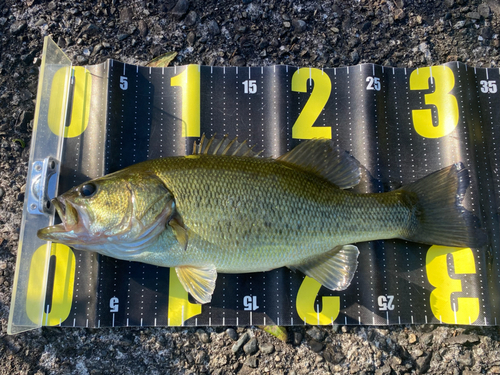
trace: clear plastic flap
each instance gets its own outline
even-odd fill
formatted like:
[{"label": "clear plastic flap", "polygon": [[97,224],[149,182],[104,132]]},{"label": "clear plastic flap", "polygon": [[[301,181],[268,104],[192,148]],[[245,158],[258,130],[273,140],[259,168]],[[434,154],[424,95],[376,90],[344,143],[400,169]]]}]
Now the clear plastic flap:
[{"label": "clear plastic flap", "polygon": [[38,229],[53,224],[54,212],[49,200],[57,194],[57,183],[67,114],[72,68],[71,62],[49,36],[44,39],[43,57],[40,70],[38,90],[26,188],[26,196],[24,204],[12,299],[8,324],[8,333],[13,334],[40,327],[43,323],[48,271],[53,244],[38,239],[37,234]]}]

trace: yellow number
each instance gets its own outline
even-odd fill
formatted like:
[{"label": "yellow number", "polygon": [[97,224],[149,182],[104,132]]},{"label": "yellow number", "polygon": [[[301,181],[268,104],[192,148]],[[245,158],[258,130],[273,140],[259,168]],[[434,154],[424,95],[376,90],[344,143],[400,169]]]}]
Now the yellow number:
[{"label": "yellow number", "polygon": [[188,301],[188,294],[178,279],[177,275],[174,268],[170,268],[168,312],[168,326],[181,326],[188,319],[196,315],[201,314],[202,306],[198,304],[193,304]]},{"label": "yellow number", "polygon": [[316,311],[315,306],[315,301],[318,293],[321,287],[320,283],[310,277],[306,276],[300,287],[297,295],[296,304],[297,313],[303,321],[309,324],[320,325],[326,325],[331,324],[337,317],[340,311],[340,298],[337,296],[322,297],[322,304],[323,306],[321,311]]},{"label": "yellow number", "polygon": [[[55,268],[53,284],[52,301],[50,306],[43,306],[42,325],[51,326],[57,325],[66,320],[70,313],[73,297],[75,270],[75,256],[72,250],[68,246],[60,244],[53,243],[51,247],[50,257],[55,257]],[[40,286],[44,284],[46,245],[43,245],[38,248],[33,255],[30,266],[27,291],[26,310],[28,317],[35,323],[40,323],[41,310],[39,311],[42,305],[41,300],[43,296]]]},{"label": "yellow number", "polygon": [[420,109],[412,110],[413,123],[417,133],[423,137],[430,138],[437,138],[445,136],[452,132],[457,127],[459,116],[458,105],[455,96],[449,93],[454,88],[455,82],[453,71],[447,66],[442,66],[431,69],[430,67],[421,68],[412,72],[410,76],[410,90],[429,90],[429,79],[433,78],[435,89],[433,93],[425,94],[425,105],[435,105],[438,116],[438,123],[434,127],[431,109]]},{"label": "yellow number", "polygon": [[183,72],[171,78],[171,85],[181,87],[182,91],[182,137],[200,137],[200,73],[198,65],[188,65]]},{"label": "yellow number", "polygon": [[447,324],[471,324],[479,317],[479,299],[472,297],[457,297],[457,306],[452,306],[451,297],[453,293],[462,292],[462,281],[459,279],[451,278],[448,272],[447,256],[452,255],[455,274],[472,274],[476,273],[474,258],[471,248],[456,248],[440,246],[432,246],[428,251],[426,257],[426,266],[427,276],[430,284],[436,288],[431,292],[430,299],[431,310],[436,318]]},{"label": "yellow number", "polygon": [[320,70],[315,68],[301,68],[296,71],[292,77],[292,83],[291,90],[297,92],[307,92],[307,84],[310,78],[314,82],[314,86],[310,96],[304,107],[292,128],[292,137],[300,139],[323,138],[331,139],[331,127],[313,127],[313,126],[327,102],[331,93],[331,81],[328,75],[324,73]]},{"label": "yellow number", "polygon": [[91,92],[91,76],[89,71],[83,67],[73,67],[73,74],[74,83],[73,88],[73,98],[72,103],[67,103],[63,96],[68,95],[65,83],[67,73],[67,69],[60,69],[53,76],[47,120],[49,127],[54,134],[61,136],[60,131],[62,122],[66,121],[66,108],[63,108],[64,102],[71,106],[71,114],[70,123],[64,127],[64,137],[69,138],[76,137],[83,133],[87,127],[89,121]]}]

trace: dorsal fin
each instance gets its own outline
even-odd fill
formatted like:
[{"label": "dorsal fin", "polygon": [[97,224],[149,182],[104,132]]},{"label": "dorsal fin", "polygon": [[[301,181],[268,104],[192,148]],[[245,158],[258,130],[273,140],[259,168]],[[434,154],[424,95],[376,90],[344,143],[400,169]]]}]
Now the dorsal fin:
[{"label": "dorsal fin", "polygon": [[203,134],[198,144],[195,140],[193,147],[193,155],[223,155],[232,156],[255,157],[259,156],[263,151],[257,153],[253,151],[253,146],[249,147],[246,140],[240,143],[237,138],[229,139],[227,134],[221,139],[215,138],[215,134],[208,142],[204,134]]},{"label": "dorsal fin", "polygon": [[276,160],[297,166],[306,171],[312,172],[325,178],[340,188],[345,189],[358,185],[361,178],[359,162],[355,158],[345,151],[341,151],[332,144],[331,140],[325,139],[312,139],[303,142],[287,153]]}]

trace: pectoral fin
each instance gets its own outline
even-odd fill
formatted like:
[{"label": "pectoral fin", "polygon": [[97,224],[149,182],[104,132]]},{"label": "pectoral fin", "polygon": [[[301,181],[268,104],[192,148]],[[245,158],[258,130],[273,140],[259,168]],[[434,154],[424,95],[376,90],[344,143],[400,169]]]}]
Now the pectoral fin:
[{"label": "pectoral fin", "polygon": [[180,266],[175,268],[178,277],[185,290],[191,294],[199,303],[204,304],[210,302],[215,288],[217,273],[215,267],[211,266],[202,267]]},{"label": "pectoral fin", "polygon": [[297,269],[320,283],[327,288],[333,290],[345,290],[350,284],[357,268],[359,251],[357,247],[353,245],[345,245],[336,247],[330,251],[321,255],[307,260],[301,264],[289,266],[289,268],[293,270]]},{"label": "pectoral fin", "polygon": [[179,243],[183,248],[185,250],[187,249],[188,241],[188,232],[183,223],[181,218],[179,216],[175,216],[175,217],[171,219],[168,223],[168,224],[173,230],[176,236],[176,238]]}]

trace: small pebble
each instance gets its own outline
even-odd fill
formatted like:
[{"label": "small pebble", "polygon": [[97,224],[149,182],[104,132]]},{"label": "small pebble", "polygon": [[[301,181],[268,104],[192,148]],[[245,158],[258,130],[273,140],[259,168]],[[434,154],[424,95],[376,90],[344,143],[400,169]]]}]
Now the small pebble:
[{"label": "small pebble", "polygon": [[309,336],[313,339],[319,342],[323,341],[325,336],[325,332],[318,328],[319,327],[314,326],[306,332],[308,336]]},{"label": "small pebble", "polygon": [[186,0],[178,0],[171,12],[174,17],[178,20],[182,18],[187,12],[189,7],[189,2]]},{"label": "small pebble", "polygon": [[311,348],[311,350],[317,353],[323,350],[324,345],[321,343],[315,340],[310,340],[308,343]]},{"label": "small pebble", "polygon": [[305,21],[296,19],[295,19],[293,20],[292,21],[292,25],[296,33],[301,33],[305,31],[307,26]]},{"label": "small pebble", "polygon": [[251,355],[257,352],[258,350],[258,343],[256,338],[255,337],[249,340],[243,347],[244,352],[248,355]]},{"label": "small pebble", "polygon": [[233,346],[232,349],[233,353],[237,353],[242,346],[249,340],[249,335],[246,331],[238,340]]},{"label": "small pebble", "polygon": [[236,341],[238,340],[238,335],[234,329],[232,328],[227,328],[225,332],[231,340]]},{"label": "small pebble", "polygon": [[295,345],[300,345],[302,341],[303,337],[303,334],[300,332],[294,332],[293,343]]},{"label": "small pebble", "polygon": [[258,364],[257,358],[252,356],[251,356],[246,359],[245,364],[246,365],[251,368],[257,368]]},{"label": "small pebble", "polygon": [[273,353],[275,349],[273,344],[269,343],[265,343],[261,345],[260,344],[260,349],[263,354],[271,354]]},{"label": "small pebble", "polygon": [[207,22],[207,24],[208,32],[212,35],[219,35],[220,33],[220,29],[218,24],[215,20],[211,20]]},{"label": "small pebble", "polygon": [[199,328],[196,332],[198,336],[198,337],[202,343],[209,343],[211,342],[210,337],[204,330],[200,329]]}]

